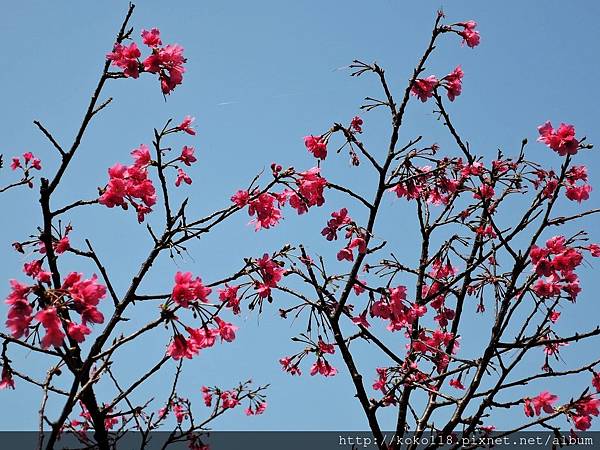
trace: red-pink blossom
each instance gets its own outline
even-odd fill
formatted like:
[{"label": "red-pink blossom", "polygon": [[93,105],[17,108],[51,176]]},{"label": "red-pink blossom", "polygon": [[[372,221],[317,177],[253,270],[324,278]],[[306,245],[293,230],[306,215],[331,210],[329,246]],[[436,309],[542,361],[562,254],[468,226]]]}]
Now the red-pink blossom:
[{"label": "red-pink blossom", "polygon": [[5,301],[9,308],[7,316],[6,326],[10,329],[12,336],[17,339],[23,336],[28,336],[30,323],[32,319],[31,315],[33,310],[27,298],[32,288],[19,282],[16,280],[10,280],[11,287],[11,291]]},{"label": "red-pink blossom", "polygon": [[437,78],[433,75],[423,79],[416,79],[411,88],[411,93],[419,98],[422,102],[426,102],[428,98],[432,98],[435,87],[440,83]]},{"label": "red-pink blossom", "polygon": [[256,262],[262,282],[256,282],[256,288],[257,292],[261,298],[265,298],[271,296],[271,289],[277,287],[277,284],[283,276],[285,269],[282,268],[265,253],[262,258],[258,259]]},{"label": "red-pink blossom", "polygon": [[579,141],[575,137],[575,126],[562,123],[556,131],[552,126],[550,121],[549,121],[538,127],[539,135],[538,141],[542,142],[555,151],[561,156],[569,155],[573,155],[577,153],[579,145]]},{"label": "red-pink blossom", "polygon": [[362,313],[358,316],[352,318],[352,322],[356,324],[356,325],[360,325],[366,328],[370,328],[370,324],[367,320],[366,314],[367,314],[365,310],[363,313]]},{"label": "red-pink blossom", "polygon": [[183,64],[187,61],[183,54],[183,47],[176,44],[170,44],[160,48],[153,49],[153,53],[143,61],[144,70],[148,72],[158,74],[163,94],[167,95],[174,90],[176,86],[181,84],[183,80],[183,74],[185,71]]},{"label": "red-pink blossom", "polygon": [[186,132],[187,134],[194,135],[196,134],[196,132],[192,127],[192,123],[194,122],[195,118],[190,116],[191,115],[186,115],[183,120],[177,127],[178,130]]},{"label": "red-pink blossom", "polygon": [[184,358],[191,359],[198,351],[197,346],[190,340],[186,340],[184,336],[180,334],[176,334],[167,349],[167,354],[176,360]]},{"label": "red-pink blossom", "polygon": [[304,142],[306,147],[313,155],[316,158],[324,160],[327,155],[327,143],[323,139],[323,138],[319,136],[309,135],[304,138]]},{"label": "red-pink blossom", "polygon": [[175,186],[178,187],[180,186],[182,182],[184,182],[189,185],[192,184],[192,180],[186,172],[184,172],[181,168],[177,168],[177,177],[175,182]]},{"label": "red-pink blossom", "polygon": [[326,377],[335,376],[337,373],[337,369],[332,366],[324,359],[319,357],[316,361],[311,367],[310,374],[312,376],[318,374],[322,375]]},{"label": "red-pink blossom", "polygon": [[448,99],[453,102],[455,98],[461,94],[462,88],[462,79],[464,74],[462,70],[461,66],[457,66],[451,73],[447,75],[442,79],[443,85],[446,88]]},{"label": "red-pink blossom", "polygon": [[194,147],[185,146],[182,148],[182,152],[179,158],[179,160],[183,162],[186,166],[191,166],[191,164],[197,161],[197,160],[194,154],[195,150]]},{"label": "red-pink blossom", "polygon": [[290,206],[297,210],[298,214],[302,214],[309,210],[307,209],[313,206],[322,206],[324,203],[323,190],[327,184],[327,180],[320,176],[320,170],[317,166],[307,171],[300,173],[296,183],[298,187],[298,195],[294,193],[290,197]]},{"label": "red-pink blossom", "polygon": [[218,326],[218,331],[221,339],[228,342],[232,342],[236,338],[235,332],[237,331],[238,327],[230,323],[224,321],[217,316],[215,320]]},{"label": "red-pink blossom", "polygon": [[59,240],[55,243],[53,244],[55,252],[58,254],[61,254],[70,249],[70,241],[68,237],[64,236]]},{"label": "red-pink blossom", "polygon": [[245,410],[245,414],[249,416],[263,414],[267,407],[267,403],[265,402],[261,402],[257,403],[254,410],[250,407],[249,407]]},{"label": "red-pink blossom", "polygon": [[451,379],[449,382],[450,386],[460,390],[465,390],[465,386],[462,384],[460,379],[456,378],[457,379]]},{"label": "red-pink blossom", "polygon": [[463,38],[463,43],[472,48],[473,48],[480,44],[480,32],[475,30],[477,23],[471,19],[470,21],[464,22],[457,24],[463,28],[463,30],[457,33]]},{"label": "red-pink blossom", "polygon": [[15,389],[15,385],[14,380],[12,376],[12,371],[9,366],[5,363],[2,368],[2,372],[0,380],[0,390],[8,388]]},{"label": "red-pink blossom", "polygon": [[111,64],[122,69],[125,76],[127,77],[138,78],[140,70],[140,63],[138,58],[141,56],[141,52],[134,41],[128,46],[118,43],[114,45],[112,52],[106,55],[107,59],[111,61]]},{"label": "red-pink blossom", "polygon": [[49,307],[37,313],[35,317],[42,325],[45,329],[46,333],[41,342],[41,346],[45,349],[51,346],[59,347],[62,345],[65,335],[61,329],[61,321],[58,315],[56,308],[52,307]]},{"label": "red-pink blossom", "polygon": [[202,386],[201,389],[203,400],[205,404],[205,406],[210,407],[212,404],[212,394],[210,389],[206,386]]},{"label": "red-pink blossom", "polygon": [[343,208],[338,211],[331,214],[331,219],[327,222],[327,226],[320,232],[329,241],[337,239],[337,231],[344,227],[346,225],[350,223],[352,219],[348,216],[348,212],[346,208]]},{"label": "red-pink blossom", "polygon": [[237,295],[240,286],[228,286],[226,284],[224,289],[219,289],[219,298],[222,302],[226,303],[226,307],[231,308],[233,313],[237,315],[240,313],[240,300]]},{"label": "red-pink blossom", "polygon": [[568,199],[580,203],[585,200],[589,200],[589,195],[593,188],[588,184],[578,186],[570,184],[567,184],[565,194]]},{"label": "red-pink blossom", "polygon": [[156,191],[152,182],[148,177],[147,165],[149,161],[149,154],[146,147],[142,145],[131,153],[134,158],[134,164],[127,167],[118,163],[108,169],[109,177],[109,181],[104,192],[99,199],[99,203],[110,208],[117,206],[127,210],[129,203],[135,208],[138,214],[138,221],[143,222],[145,214],[151,212],[151,208],[156,202]]},{"label": "red-pink blossom", "polygon": [[484,183],[473,193],[473,197],[476,199],[491,199],[495,195],[494,188],[490,185],[486,183]]},{"label": "red-pink blossom", "polygon": [[263,228],[268,229],[278,224],[278,223],[281,218],[281,212],[278,206],[278,200],[272,193],[263,193],[249,203],[249,207],[248,212],[250,216],[256,215],[256,218],[250,223],[255,223],[255,230],[257,231]]},{"label": "red-pink blossom", "polygon": [[279,362],[282,366],[282,369],[287,372],[291,375],[301,375],[301,371],[297,363],[293,364],[292,363],[292,359],[288,357],[284,357],[279,360]]},{"label": "red-pink blossom", "polygon": [[543,391],[537,396],[532,398],[533,407],[535,411],[535,415],[541,415],[542,410],[547,413],[553,413],[554,409],[553,405],[558,399],[557,395],[552,394],[547,391]]},{"label": "red-pink blossom", "polygon": [[175,276],[175,285],[172,290],[171,297],[176,303],[183,307],[187,308],[191,302],[200,301],[206,303],[208,300],[208,296],[212,291],[211,289],[204,286],[200,277],[193,278],[192,272],[177,272]]},{"label": "red-pink blossom", "polygon": [[220,396],[222,407],[225,409],[230,409],[235,407],[239,405],[241,403],[240,402],[238,398],[238,392],[232,391],[223,391]]},{"label": "red-pink blossom", "polygon": [[354,132],[358,133],[362,133],[362,131],[363,119],[358,116],[356,116],[352,119],[350,127]]},{"label": "red-pink blossom", "polygon": [[250,195],[248,191],[246,190],[239,190],[231,197],[231,201],[235,204],[240,208],[242,208],[248,204],[249,199]]},{"label": "red-pink blossom", "polygon": [[142,40],[144,44],[151,48],[155,48],[163,44],[160,37],[160,32],[158,28],[153,28],[150,30],[142,30],[141,33]]},{"label": "red-pink blossom", "polygon": [[81,343],[84,342],[86,335],[90,335],[91,331],[86,325],[82,324],[78,324],[71,322],[68,326],[67,330],[67,334],[73,339],[77,342]]}]

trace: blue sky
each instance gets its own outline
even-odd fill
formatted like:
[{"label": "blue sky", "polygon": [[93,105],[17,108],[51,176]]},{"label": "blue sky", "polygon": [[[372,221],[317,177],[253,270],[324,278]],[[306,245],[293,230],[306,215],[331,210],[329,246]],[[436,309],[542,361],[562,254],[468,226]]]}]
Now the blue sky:
[{"label": "blue sky", "polygon": [[[531,158],[557,168],[560,162],[554,153],[535,143],[536,126],[546,120],[570,122],[592,142],[597,141],[600,95],[594,87],[600,75],[598,55],[600,4],[588,1],[569,7],[559,1],[450,2],[379,0],[368,2],[273,2],[217,1],[139,2],[132,21],[136,37],[142,28],[160,27],[164,42],[183,44],[188,60],[184,83],[165,102],[154,77],[111,82],[104,94],[116,98],[90,128],[58,194],[56,204],[96,196],[96,187],[106,184],[106,168],[118,161],[128,162],[130,149],[151,141],[153,127],[159,127],[170,117],[196,116],[197,137],[174,137],[170,145],[195,145],[200,160],[190,172],[195,183],[184,192],[192,198],[191,210],[199,216],[227,204],[230,195],[273,162],[304,169],[314,164],[302,144],[303,135],[325,131],[334,121],[348,121],[358,113],[363,97],[382,95],[372,77],[351,78],[346,67],[354,58],[383,65],[398,98],[428,40],[437,8],[444,7],[449,23],[474,18],[482,34],[482,44],[474,50],[461,46],[457,36],[444,36],[425,72],[443,76],[460,63],[465,73],[462,95],[449,107],[457,126],[476,152],[491,159],[498,148],[515,154],[523,137],[529,138]],[[6,61],[0,74],[2,92],[0,149],[7,157],[29,150],[42,157],[45,174],[55,167],[57,156],[31,122],[40,119],[63,144],[71,141],[128,3],[124,2],[12,2],[3,8]],[[271,383],[268,414],[248,419],[236,410],[214,425],[219,429],[308,430],[323,429],[363,429],[367,427],[344,369],[335,379],[292,378],[280,372],[277,359],[300,350],[288,339],[303,328],[301,323],[279,320],[275,304],[260,317],[246,312],[234,320],[240,328],[237,342],[208,350],[189,363],[182,380],[182,394],[198,401],[202,384],[228,386],[251,377],[258,383]],[[216,233],[190,245],[190,258],[159,261],[142,289],[146,292],[169,290],[176,270],[189,270],[210,281],[238,269],[244,256],[259,256],[289,243],[305,242],[311,252],[332,255],[335,249],[318,234],[331,212],[340,207],[339,197],[332,195],[324,207],[301,218],[289,212],[278,228],[255,233],[244,214],[234,218]],[[82,248],[84,237],[90,237],[122,293],[151,243],[132,213],[94,207],[72,213],[73,243]],[[21,277],[22,256],[10,251],[10,243],[34,233],[40,217],[35,193],[24,189],[2,196],[0,281]],[[387,196],[378,230],[408,262],[416,255],[411,207]],[[1,429],[31,429],[36,427],[39,393],[20,382],[16,392],[1,391]],[[449,155],[457,151],[432,112],[433,106],[412,100],[400,141],[422,134],[428,143],[438,142]],[[591,328],[598,323],[595,291],[600,287],[591,265],[581,270],[584,290],[578,305],[565,312],[564,333]],[[118,358],[125,380],[161,357],[168,336],[160,330]],[[368,168],[351,169],[344,154],[326,160],[324,175],[366,194],[373,190]],[[386,115],[376,112],[365,115],[364,141],[381,157],[388,139]],[[15,365],[39,374],[45,365],[35,355],[20,353]],[[600,177],[597,150],[578,155],[578,162],[589,166],[592,183]],[[375,377],[373,367],[386,363],[377,354],[363,350],[360,357],[367,377]],[[564,350],[564,362],[574,364],[594,351],[592,345]],[[173,367],[147,385],[144,395],[166,389]],[[148,306],[130,315],[139,323],[157,316],[157,309]],[[93,267],[65,257],[65,269],[93,273]],[[474,337],[486,332],[486,322],[473,319],[470,331]],[[504,416],[495,423],[499,427],[520,423],[524,417]],[[565,399],[577,393],[558,383],[551,387]],[[598,218],[585,219],[586,229],[598,229]],[[11,176],[5,168],[0,174],[0,186]],[[0,297],[8,293],[8,282],[0,283]],[[350,205],[351,215],[361,218],[357,204]],[[586,206],[598,207],[596,191]],[[542,364],[541,356],[531,363],[530,372]],[[400,348],[405,342],[398,336],[394,343]],[[342,369],[342,361],[334,358],[333,363]]]}]

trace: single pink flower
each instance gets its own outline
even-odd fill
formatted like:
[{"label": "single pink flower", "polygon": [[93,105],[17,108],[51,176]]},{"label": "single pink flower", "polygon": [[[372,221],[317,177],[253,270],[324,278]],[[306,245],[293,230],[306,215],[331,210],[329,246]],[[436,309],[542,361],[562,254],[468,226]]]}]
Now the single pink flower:
[{"label": "single pink flower", "polygon": [[439,83],[438,79],[433,75],[423,79],[416,79],[411,88],[411,93],[419,98],[423,102],[432,97],[435,88]]},{"label": "single pink flower", "polygon": [[186,115],[183,120],[177,127],[178,130],[186,132],[187,134],[194,135],[196,134],[196,132],[192,127],[192,123],[194,122],[195,118],[190,116],[191,115]]},{"label": "single pink flower", "polygon": [[160,32],[158,28],[153,28],[150,30],[142,30],[141,34],[142,40],[144,44],[151,48],[155,48],[163,44],[160,38]]}]

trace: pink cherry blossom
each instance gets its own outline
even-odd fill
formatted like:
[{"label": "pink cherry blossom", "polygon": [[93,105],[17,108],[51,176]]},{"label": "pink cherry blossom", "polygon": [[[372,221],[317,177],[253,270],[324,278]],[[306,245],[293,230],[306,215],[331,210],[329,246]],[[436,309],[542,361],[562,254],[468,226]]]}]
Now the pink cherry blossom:
[{"label": "pink cherry blossom", "polygon": [[446,88],[448,99],[453,102],[455,98],[461,94],[462,88],[462,84],[463,72],[461,66],[457,66],[453,71],[453,72],[447,75],[442,79],[443,85]]},{"label": "pink cherry blossom", "polygon": [[172,290],[171,297],[178,305],[188,308],[191,302],[200,301],[205,303],[208,302],[208,296],[212,291],[211,289],[206,287],[202,284],[202,280],[198,277],[194,278],[191,272],[177,272],[175,276],[175,285]]},{"label": "pink cherry blossom", "polygon": [[488,199],[492,199],[495,194],[493,187],[488,184],[484,183],[474,192],[473,197],[476,199],[481,199],[479,200]]},{"label": "pink cherry blossom", "polygon": [[271,296],[271,289],[277,287],[277,283],[282,279],[285,269],[282,268],[265,253],[262,258],[256,261],[262,281],[263,282],[257,282],[256,288],[258,293],[261,298],[265,298]]},{"label": "pink cherry blossom", "polygon": [[477,23],[471,20],[470,21],[464,22],[457,24],[463,28],[463,30],[457,33],[463,38],[463,43],[472,48],[476,47],[480,42],[480,32],[475,30]]},{"label": "pink cherry blossom", "polygon": [[183,64],[187,61],[183,55],[184,48],[176,44],[170,44],[160,48],[155,48],[152,54],[143,61],[143,66],[145,71],[158,74],[163,94],[167,95],[171,93],[176,87],[182,83],[185,70]]},{"label": "pink cherry blossom", "polygon": [[111,64],[122,69],[125,76],[127,77],[138,78],[140,71],[140,63],[138,58],[142,55],[135,42],[134,42],[127,46],[117,43],[113,48],[112,52],[107,54],[106,58],[111,61]]},{"label": "pink cherry blossom", "polygon": [[416,96],[423,102],[427,102],[425,101],[433,96],[433,92],[436,87],[439,83],[438,79],[433,75],[423,79],[416,79],[412,86],[411,90],[411,94]]},{"label": "pink cherry blossom", "polygon": [[240,313],[240,300],[237,295],[240,286],[228,286],[226,285],[224,289],[219,289],[219,298],[222,302],[226,303],[226,307],[231,308],[233,313],[237,315]]},{"label": "pink cherry blossom", "polygon": [[298,187],[298,195],[292,194],[290,198],[290,206],[297,210],[298,214],[302,214],[309,210],[307,209],[313,206],[322,206],[325,201],[323,195],[324,188],[327,184],[327,180],[320,176],[320,170],[317,166],[307,171],[300,173],[296,183]]},{"label": "pink cherry blossom", "polygon": [[77,324],[72,322],[68,324],[67,334],[78,343],[84,342],[86,335],[90,335],[91,331],[86,325],[82,324]]},{"label": "pink cherry blossom", "polygon": [[13,337],[17,339],[23,336],[28,336],[29,328],[32,318],[31,316],[33,309],[28,300],[27,297],[32,288],[15,280],[10,280],[11,288],[11,292],[6,299],[5,302],[9,307],[7,318],[6,325],[10,330]]},{"label": "pink cherry blossom", "polygon": [[178,360],[184,358],[191,359],[197,353],[198,349],[196,345],[190,340],[186,340],[184,336],[180,334],[176,334],[167,349],[167,354],[173,358],[174,360]]},{"label": "pink cherry blossom", "polygon": [[224,321],[217,316],[215,320],[218,326],[218,331],[221,339],[228,342],[232,342],[236,337],[235,333],[238,328],[232,324]]},{"label": "pink cherry blossom", "polygon": [[575,137],[575,126],[562,123],[556,131],[552,126],[551,122],[547,121],[542,125],[538,127],[539,135],[538,141],[545,143],[548,147],[557,152],[560,156],[573,155],[577,153],[579,145],[579,141]]},{"label": "pink cherry blossom", "polygon": [[177,127],[178,130],[186,132],[187,134],[194,135],[196,134],[196,132],[192,127],[192,123],[194,122],[195,118],[190,116],[191,115],[186,115],[183,120]]},{"label": "pink cherry blossom", "polygon": [[194,147],[185,146],[182,148],[182,152],[179,158],[179,160],[183,162],[186,166],[191,166],[191,164],[197,161],[197,160],[194,154],[195,150]]},{"label": "pink cherry blossom", "polygon": [[358,116],[356,116],[352,119],[350,127],[354,132],[358,133],[362,133],[362,131],[363,119]]},{"label": "pink cherry blossom", "polygon": [[256,218],[250,223],[255,223],[255,230],[257,231],[261,229],[261,228],[268,229],[278,224],[281,217],[281,212],[278,206],[278,199],[273,194],[267,193],[263,193],[253,200],[249,202],[249,207],[248,212],[250,216],[256,215]]},{"label": "pink cherry blossom", "polygon": [[304,142],[306,147],[310,153],[312,153],[315,158],[324,160],[327,155],[327,145],[323,138],[319,136],[309,135],[304,138]]},{"label": "pink cherry blossom", "polygon": [[192,184],[192,180],[186,172],[184,172],[181,168],[177,168],[177,177],[175,182],[175,186],[178,187],[180,186],[182,182],[184,182],[189,185],[190,185]]},{"label": "pink cherry blossom", "polygon": [[49,307],[37,313],[35,317],[42,325],[45,329],[46,333],[41,342],[41,346],[45,349],[51,346],[59,347],[62,345],[65,335],[61,329],[61,321],[57,313],[56,307]]},{"label": "pink cherry blossom", "polygon": [[153,28],[150,30],[142,30],[141,34],[142,40],[144,44],[151,48],[155,48],[163,44],[160,38],[160,32],[158,28]]},{"label": "pink cherry blossom", "polygon": [[8,365],[5,363],[2,368],[2,373],[0,379],[0,390],[8,388],[15,389],[15,385],[14,380],[12,376],[12,372]]}]

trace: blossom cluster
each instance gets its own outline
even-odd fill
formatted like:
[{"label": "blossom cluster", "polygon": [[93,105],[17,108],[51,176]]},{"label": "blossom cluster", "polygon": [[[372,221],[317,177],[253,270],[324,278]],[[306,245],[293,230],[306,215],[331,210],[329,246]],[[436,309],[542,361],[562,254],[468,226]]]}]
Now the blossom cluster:
[{"label": "blossom cluster", "polygon": [[[128,166],[118,163],[108,169],[109,181],[105,188],[101,190],[101,194],[98,200],[99,203],[110,208],[118,206],[126,210],[131,206],[136,210],[139,223],[144,222],[146,214],[150,213],[157,200],[156,189],[152,180],[149,176],[149,167],[158,164],[152,159],[148,145],[142,144],[132,151],[133,164]],[[191,184],[192,180],[189,176],[177,163],[181,163],[188,167],[197,161],[194,147],[188,146],[183,146],[180,156],[171,161],[163,164],[161,170],[169,167],[177,169],[177,174],[174,186],[179,187],[182,183]],[[195,135],[195,131],[192,127],[194,118],[186,116],[180,125],[165,131],[165,133],[184,132],[191,135]]]},{"label": "blossom cluster", "polygon": [[[248,214],[256,217],[250,222],[255,224],[255,230],[272,228],[278,224],[282,217],[281,208],[289,201],[290,206],[296,210],[299,215],[304,214],[311,207],[315,206],[319,207],[323,205],[325,200],[323,195],[324,189],[327,185],[327,180],[320,175],[320,170],[317,166],[304,172],[295,175],[295,188],[287,188],[280,192],[262,192],[243,190],[239,190],[231,197],[231,201],[239,208],[248,207]],[[274,171],[276,177],[278,171]]]},{"label": "blossom cluster", "polygon": [[159,30],[155,28],[149,30],[143,30],[141,34],[143,43],[150,49],[151,53],[141,62],[141,52],[135,41],[128,45],[120,43],[115,44],[112,51],[106,56],[112,65],[122,69],[124,77],[138,78],[141,72],[146,72],[158,75],[163,94],[168,95],[183,81],[183,75],[185,71],[184,64],[187,60],[183,55],[183,48],[177,44],[171,44],[163,46]]},{"label": "blossom cluster", "polygon": [[[65,277],[61,287],[57,289],[44,288],[41,282],[49,282],[44,274],[41,278],[39,273],[48,273],[42,270],[40,262],[36,261],[30,264],[25,264],[25,270],[28,275],[38,280],[38,285],[27,285],[11,279],[11,291],[5,302],[9,305],[8,316],[6,324],[14,338],[20,338],[29,335],[31,323],[35,319],[45,330],[45,334],[41,341],[41,347],[45,349],[53,346],[60,347],[65,337],[65,331],[69,337],[77,342],[83,342],[86,336],[90,334],[89,323],[103,323],[104,317],[98,308],[99,301],[105,297],[106,289],[103,285],[99,284],[95,275],[88,279],[84,279],[81,273],[71,272]],[[81,323],[76,322],[60,314],[63,310],[70,310],[80,315]],[[40,308],[39,312],[33,316],[34,306],[36,300]],[[46,304],[41,299],[54,299],[52,303]],[[33,295],[37,299],[32,301],[28,298]],[[48,295],[49,291],[53,291],[54,295]]]},{"label": "blossom cluster", "polygon": [[[533,286],[532,289],[535,294],[542,298],[559,297],[563,291],[571,301],[575,301],[581,290],[578,277],[575,273],[575,269],[583,262],[583,255],[580,250],[570,245],[564,236],[554,236],[546,241],[545,247],[532,246],[529,256],[530,256],[536,275],[540,277]],[[588,247],[592,255],[594,247]]]}]

